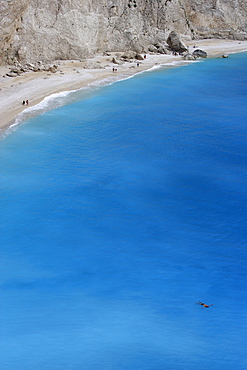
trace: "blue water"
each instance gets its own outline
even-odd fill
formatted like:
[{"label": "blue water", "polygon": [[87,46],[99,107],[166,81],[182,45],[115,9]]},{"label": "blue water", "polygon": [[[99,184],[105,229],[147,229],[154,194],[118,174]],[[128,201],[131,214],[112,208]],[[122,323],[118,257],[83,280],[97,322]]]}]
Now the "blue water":
[{"label": "blue water", "polygon": [[[177,68],[158,70],[91,91],[80,100],[28,120],[0,142],[1,169],[0,198],[1,287],[0,370],[99,370],[146,369],[150,370],[203,369],[218,370],[247,369],[246,315],[247,295],[246,247],[247,231],[246,223],[247,201],[247,53],[232,55],[227,59],[214,59]],[[198,300],[213,305],[207,309],[195,304]]]}]

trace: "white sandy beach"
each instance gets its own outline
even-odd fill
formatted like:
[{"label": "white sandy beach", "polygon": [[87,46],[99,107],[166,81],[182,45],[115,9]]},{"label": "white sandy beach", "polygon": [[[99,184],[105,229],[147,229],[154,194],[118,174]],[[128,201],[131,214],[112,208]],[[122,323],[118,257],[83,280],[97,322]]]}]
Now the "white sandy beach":
[{"label": "white sandy beach", "polygon": [[[84,69],[84,62],[74,61],[56,61],[55,64],[59,63],[59,71],[55,73],[41,72],[28,72],[17,77],[3,77],[10,68],[3,66],[0,67],[0,112],[1,116],[0,123],[0,129],[2,132],[13,123],[17,115],[27,108],[27,106],[22,106],[22,100],[29,100],[29,106],[34,106],[44,99],[45,97],[58,92],[74,90],[94,84],[109,78],[121,79],[149,69],[156,65],[163,65],[172,66],[187,63],[181,56],[147,54],[147,58],[142,61],[138,61],[139,67],[136,62],[125,62],[121,65],[113,64],[111,60],[117,54],[122,54],[112,52],[110,56],[97,55],[87,62],[93,64],[97,63],[105,68],[97,69]],[[221,57],[222,54],[228,54],[247,51],[247,41],[210,39],[185,42],[192,53],[194,46],[207,52],[209,57]],[[117,72],[113,74],[112,67],[117,68]]]}]

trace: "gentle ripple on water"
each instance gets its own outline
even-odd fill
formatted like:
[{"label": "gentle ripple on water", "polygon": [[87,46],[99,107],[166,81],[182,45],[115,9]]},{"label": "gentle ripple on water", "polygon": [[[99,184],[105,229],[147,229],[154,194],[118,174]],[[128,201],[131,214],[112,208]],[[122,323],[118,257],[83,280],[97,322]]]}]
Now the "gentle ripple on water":
[{"label": "gentle ripple on water", "polygon": [[[171,70],[157,70],[95,90],[81,98],[74,97],[72,103],[28,120],[0,142],[1,164],[1,259],[2,263],[1,298],[1,370],[58,369],[199,369],[246,369],[246,336],[244,332],[246,297],[246,215],[247,205],[246,182],[246,117],[246,54],[239,54],[226,59],[212,60]],[[194,303],[199,300],[215,304],[207,310]]]}]

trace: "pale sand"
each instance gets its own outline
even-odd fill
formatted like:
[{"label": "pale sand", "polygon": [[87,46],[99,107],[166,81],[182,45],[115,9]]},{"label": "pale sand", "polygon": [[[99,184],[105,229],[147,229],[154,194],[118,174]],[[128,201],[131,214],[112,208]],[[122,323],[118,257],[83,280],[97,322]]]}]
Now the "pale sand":
[{"label": "pale sand", "polygon": [[[17,115],[27,108],[27,106],[22,106],[22,100],[29,100],[29,106],[36,105],[46,97],[52,94],[64,91],[76,90],[82,87],[86,87],[114,77],[116,79],[122,79],[135,74],[149,69],[156,65],[163,65],[172,66],[186,63],[181,56],[163,55],[153,55],[147,54],[147,58],[139,62],[139,68],[136,62],[126,62],[121,65],[117,65],[110,62],[116,53],[111,53],[111,56],[107,56],[97,55],[86,62],[91,63],[99,63],[105,69],[83,69],[83,62],[75,61],[59,61],[60,69],[64,73],[58,72],[54,73],[40,72],[29,72],[17,77],[2,77],[10,69],[6,67],[0,67],[0,131],[2,132],[14,122]],[[229,54],[243,51],[247,51],[247,41],[227,40],[215,40],[212,39],[208,40],[187,41],[190,53],[194,50],[193,45],[207,52],[209,57],[221,57],[222,54]],[[113,73],[112,68],[117,68],[117,73]]]}]

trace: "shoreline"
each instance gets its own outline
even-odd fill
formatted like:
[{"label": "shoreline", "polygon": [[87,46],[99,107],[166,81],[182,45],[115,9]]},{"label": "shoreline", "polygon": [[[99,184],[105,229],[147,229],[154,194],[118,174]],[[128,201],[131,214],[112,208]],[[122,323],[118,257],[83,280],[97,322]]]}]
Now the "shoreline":
[{"label": "shoreline", "polygon": [[[115,64],[111,61],[113,57],[120,53],[111,52],[109,56],[97,55],[92,58],[82,62],[76,61],[56,61],[59,65],[60,72],[53,73],[41,72],[28,72],[22,75],[15,77],[2,77],[8,70],[7,66],[0,66],[0,99],[1,103],[0,110],[1,117],[0,122],[0,134],[3,134],[8,128],[23,121],[28,118],[23,115],[23,119],[19,118],[19,122],[16,119],[21,113],[27,110],[27,106],[22,106],[22,100],[29,100],[28,109],[36,106],[54,94],[68,93],[82,89],[87,89],[93,86],[101,86],[128,78],[140,73],[151,70],[155,67],[166,66],[170,68],[195,62],[183,60],[182,56],[177,56],[162,54],[147,54],[147,58],[141,61],[129,62],[125,62],[120,65]],[[214,39],[205,40],[193,40],[186,43],[191,53],[193,50],[193,45],[207,52],[209,58],[220,57],[224,54],[230,55],[231,54],[247,51],[247,41]],[[85,62],[89,65],[99,65],[98,69],[84,69]],[[113,67],[117,68],[117,72],[113,72]],[[34,116],[39,114],[37,110]]]}]

